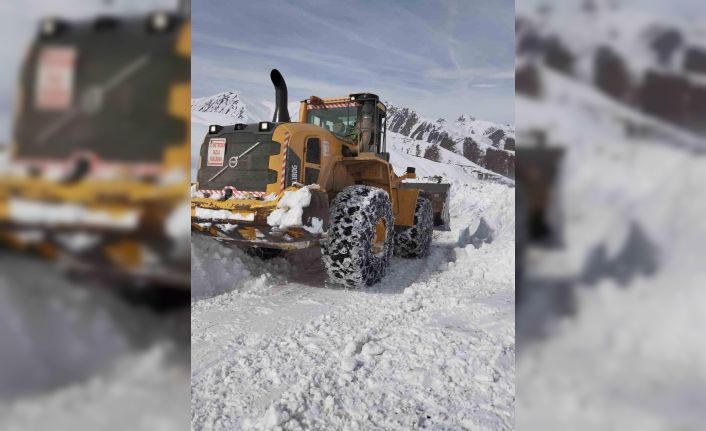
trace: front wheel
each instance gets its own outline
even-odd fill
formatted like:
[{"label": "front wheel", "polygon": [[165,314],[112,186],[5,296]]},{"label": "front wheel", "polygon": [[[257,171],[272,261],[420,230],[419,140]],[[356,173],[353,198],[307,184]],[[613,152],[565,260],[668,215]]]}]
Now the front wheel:
[{"label": "front wheel", "polygon": [[414,225],[407,227],[399,227],[395,233],[395,255],[404,258],[419,258],[427,256],[429,253],[432,239],[434,220],[433,210],[431,202],[427,199],[420,196],[417,200],[414,217]]},{"label": "front wheel", "polygon": [[358,185],[347,187],[336,196],[331,205],[330,212],[330,225],[327,233],[322,240],[322,258],[330,280],[336,283],[356,288],[371,285],[380,281],[384,275],[393,253],[393,228],[392,207],[389,196],[383,189],[367,186]]}]

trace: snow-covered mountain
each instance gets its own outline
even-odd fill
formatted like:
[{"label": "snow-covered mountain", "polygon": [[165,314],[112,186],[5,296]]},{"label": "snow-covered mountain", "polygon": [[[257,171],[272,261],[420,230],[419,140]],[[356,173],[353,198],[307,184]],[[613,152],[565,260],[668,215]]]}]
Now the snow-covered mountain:
[{"label": "snow-covered mountain", "polygon": [[491,171],[510,177],[514,177],[514,160],[515,132],[514,127],[476,119],[472,116],[464,115],[459,116],[457,120],[452,122],[442,118],[435,120],[430,119],[409,108],[388,104],[388,130],[408,137],[414,140],[427,142],[461,155],[468,160]]},{"label": "snow-covered mountain", "polygon": [[615,2],[585,1],[582,6],[565,9],[546,5],[540,8],[519,10],[516,19],[516,51],[519,65],[516,80],[518,92],[536,96],[541,90],[534,68],[540,64],[595,87],[616,100],[634,107],[645,113],[702,134],[706,131],[706,27],[677,19],[621,7]]},{"label": "snow-covered mountain", "polygon": [[[192,99],[191,106],[191,112],[197,114],[201,113],[218,114],[223,123],[255,122],[271,120],[275,107],[273,102],[261,101],[243,96],[240,92],[228,91],[214,95],[200,98]],[[290,104],[290,113],[295,113],[297,104]]]},{"label": "snow-covered mountain", "polygon": [[[523,342],[516,363],[519,382],[517,414],[519,429],[615,429],[635,427],[655,429],[698,429],[705,419],[700,408],[679,401],[692,397],[690,382],[703,374],[706,352],[695,329],[703,326],[704,290],[696,287],[706,276],[698,256],[706,236],[703,200],[692,198],[706,193],[706,139],[698,135],[682,109],[692,103],[699,84],[695,74],[683,71],[688,61],[676,61],[682,48],[673,48],[675,57],[661,66],[657,51],[671,52],[670,43],[688,38],[689,28],[639,11],[588,9],[559,14],[557,9],[570,2],[556,2],[550,7],[519,13],[517,32],[518,58],[516,111],[520,160],[518,202],[522,197],[526,168],[525,148],[531,146],[530,131],[544,138],[535,141],[549,147],[560,146],[563,151],[557,188],[552,190],[548,223],[561,231],[562,243],[560,249],[533,248],[525,260],[532,283],[523,288],[517,311],[517,336]],[[653,50],[653,32],[659,25],[675,30],[671,37],[666,29]],[[653,110],[659,101],[664,110]]]}]

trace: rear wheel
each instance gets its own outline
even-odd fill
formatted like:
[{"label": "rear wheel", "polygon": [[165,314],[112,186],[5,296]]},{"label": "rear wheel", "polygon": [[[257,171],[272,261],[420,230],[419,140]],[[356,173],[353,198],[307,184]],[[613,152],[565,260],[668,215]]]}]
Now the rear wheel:
[{"label": "rear wheel", "polygon": [[420,196],[417,200],[414,217],[414,225],[410,227],[406,227],[398,228],[395,234],[395,255],[404,258],[418,258],[427,256],[429,252],[432,240],[434,220],[433,219],[433,210],[431,202],[427,199]]},{"label": "rear wheel", "polygon": [[348,187],[338,194],[331,204],[329,229],[322,241],[322,258],[330,280],[334,282],[352,287],[362,287],[379,282],[384,275],[393,253],[393,229],[392,208],[389,196],[384,190],[374,187],[357,185]]}]

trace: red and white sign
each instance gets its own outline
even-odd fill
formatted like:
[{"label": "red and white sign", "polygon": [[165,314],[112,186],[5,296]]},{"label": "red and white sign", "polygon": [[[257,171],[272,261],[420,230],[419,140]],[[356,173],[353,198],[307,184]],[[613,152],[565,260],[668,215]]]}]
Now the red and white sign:
[{"label": "red and white sign", "polygon": [[207,166],[223,166],[225,157],[226,143],[226,138],[211,138],[209,142],[207,157]]},{"label": "red and white sign", "polygon": [[38,62],[38,68],[36,77],[35,100],[36,108],[44,110],[64,110],[69,108],[72,102],[74,86],[74,81],[77,53],[75,49],[71,47],[52,47],[50,48],[45,48],[40,52]]}]

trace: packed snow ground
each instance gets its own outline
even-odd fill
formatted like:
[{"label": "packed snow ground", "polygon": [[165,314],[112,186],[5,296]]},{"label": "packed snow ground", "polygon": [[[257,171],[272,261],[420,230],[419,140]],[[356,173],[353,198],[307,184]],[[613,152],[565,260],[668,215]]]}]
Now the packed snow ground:
[{"label": "packed snow ground", "polygon": [[[431,255],[422,261],[394,258],[388,273],[380,284],[364,290],[350,290],[327,284],[318,250],[307,250],[264,262],[198,234],[192,237],[192,428],[197,429],[303,429],[410,429],[416,427],[455,429],[509,429],[514,427],[514,189],[503,185],[473,180],[467,173],[464,182],[453,180],[451,232],[435,232]],[[436,173],[446,173],[448,165],[417,159]]]},{"label": "packed snow ground", "polygon": [[103,286],[81,285],[66,279],[65,274],[50,263],[0,249],[0,376],[0,430],[48,429],[59,430],[125,429],[156,430],[187,429],[190,398],[188,364],[188,308],[161,313],[127,302]]}]

